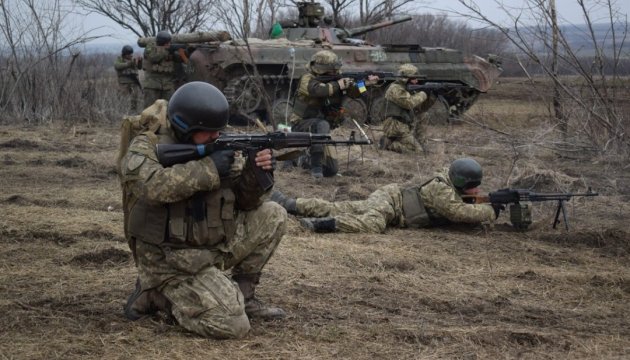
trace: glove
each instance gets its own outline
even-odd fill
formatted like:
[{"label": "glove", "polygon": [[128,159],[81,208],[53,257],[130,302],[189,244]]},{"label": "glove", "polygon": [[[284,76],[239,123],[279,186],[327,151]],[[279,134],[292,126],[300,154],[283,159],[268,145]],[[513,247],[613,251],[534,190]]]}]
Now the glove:
[{"label": "glove", "polygon": [[221,150],[219,151],[212,152],[209,156],[212,160],[214,164],[217,169],[218,173],[221,178],[227,177],[230,173],[231,166],[234,161],[234,150]]},{"label": "glove", "polygon": [[492,208],[493,207],[495,214],[495,219],[499,217],[500,211],[501,211],[506,209],[505,205],[501,204],[491,204]]},{"label": "glove", "polygon": [[348,88],[351,85],[352,81],[350,78],[342,78],[338,80],[337,80],[340,90],[344,90]]}]

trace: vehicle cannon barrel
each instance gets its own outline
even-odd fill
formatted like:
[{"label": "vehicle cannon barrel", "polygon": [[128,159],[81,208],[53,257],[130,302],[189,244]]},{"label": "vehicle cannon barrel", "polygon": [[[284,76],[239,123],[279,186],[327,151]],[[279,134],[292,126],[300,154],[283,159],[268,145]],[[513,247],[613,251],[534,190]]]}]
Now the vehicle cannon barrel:
[{"label": "vehicle cannon barrel", "polygon": [[385,27],[404,22],[412,20],[412,16],[403,16],[399,17],[395,17],[391,19],[373,24],[364,26],[347,29],[339,29],[337,36],[342,39],[364,34],[368,32],[376,30]]},{"label": "vehicle cannon barrel", "polygon": [[[232,39],[231,35],[226,31],[211,31],[209,32],[197,32],[189,33],[173,34],[171,41],[172,43],[181,44],[197,43],[220,42],[227,41]],[[143,37],[139,38],[137,42],[139,47],[146,47],[147,44],[151,42],[155,42],[155,37]]]}]

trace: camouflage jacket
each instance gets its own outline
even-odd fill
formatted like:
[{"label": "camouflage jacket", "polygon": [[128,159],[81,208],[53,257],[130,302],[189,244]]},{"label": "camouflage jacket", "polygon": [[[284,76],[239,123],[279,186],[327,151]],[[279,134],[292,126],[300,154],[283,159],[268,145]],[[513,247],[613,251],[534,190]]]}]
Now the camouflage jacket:
[{"label": "camouflage jacket", "polygon": [[131,59],[128,60],[123,58],[122,56],[118,56],[114,64],[114,67],[117,73],[118,79],[118,84],[134,84],[137,82],[133,79],[138,77],[138,67],[136,63]]},{"label": "camouflage jacket", "polygon": [[300,79],[294,102],[293,111],[290,121],[293,125],[303,119],[316,118],[324,118],[330,121],[333,128],[335,123],[341,118],[341,106],[343,94],[337,81],[321,82],[315,79],[315,75],[306,72]]},{"label": "camouflage jacket", "polygon": [[413,95],[408,92],[405,87],[405,83],[398,81],[396,81],[389,86],[385,94],[386,103],[385,112],[385,117],[392,117],[402,121],[408,124],[410,124],[414,118],[413,109],[419,106],[428,98],[425,92],[419,92]]},{"label": "camouflage jacket", "polygon": [[176,70],[176,63],[174,55],[169,52],[168,48],[162,46],[158,46],[153,43],[149,43],[144,50],[144,59],[143,64],[145,72],[143,87],[150,89],[158,89],[165,90],[174,88],[177,79]]},{"label": "camouflage jacket", "polygon": [[216,168],[210,157],[164,168],[158,161],[156,153],[156,144],[176,143],[171,129],[161,126],[156,134],[148,132],[140,134],[133,139],[121,163],[121,180],[128,218],[126,226],[129,237],[149,244],[166,246],[174,248],[214,248],[233,236],[235,229],[234,221],[239,210],[253,210],[262,203],[263,190],[259,187],[252,169],[245,163],[243,157],[236,160],[229,178],[220,179]]},{"label": "camouflage jacket", "polygon": [[421,188],[420,194],[425,207],[430,217],[438,223],[445,220],[455,223],[492,223],[495,219],[495,214],[491,205],[487,204],[466,204],[451,183],[448,176],[448,169],[446,169],[437,174],[435,178]]}]

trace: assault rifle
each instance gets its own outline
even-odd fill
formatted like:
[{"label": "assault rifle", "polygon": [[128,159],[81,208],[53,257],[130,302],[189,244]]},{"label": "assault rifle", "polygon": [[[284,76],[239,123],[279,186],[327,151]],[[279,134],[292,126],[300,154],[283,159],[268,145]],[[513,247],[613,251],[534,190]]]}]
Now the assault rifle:
[{"label": "assault rifle", "polygon": [[410,84],[407,85],[407,91],[413,94],[422,91],[433,94],[437,96],[443,95],[454,89],[470,89],[470,87],[459,83],[447,82],[424,82],[426,83],[416,85]]},{"label": "assault rifle", "polygon": [[171,44],[168,49],[169,53],[173,54],[173,55],[177,54],[182,62],[186,64],[189,60],[188,57],[191,52],[195,49],[188,44]]},{"label": "assault rifle", "polygon": [[558,205],[555,214],[553,225],[554,230],[559,222],[560,213],[562,213],[566,230],[569,229],[565,207],[565,201],[569,201],[572,197],[579,196],[588,197],[600,195],[594,191],[589,187],[586,193],[537,193],[524,189],[512,189],[508,188],[498,190],[487,195],[465,195],[461,198],[468,203],[487,203],[499,205],[510,204],[510,221],[514,227],[521,230],[525,230],[532,222],[531,217],[531,209],[529,204],[522,204],[522,202],[558,201]]},{"label": "assault rifle", "polygon": [[158,144],[156,149],[158,160],[162,165],[166,167],[202,158],[215,151],[226,150],[241,150],[245,151],[251,166],[261,187],[267,192],[273,185],[273,175],[269,172],[257,167],[255,163],[255,154],[262,149],[272,149],[277,150],[287,148],[302,148],[314,145],[371,145],[371,139],[356,139],[355,132],[352,132],[348,140],[333,140],[330,135],[322,134],[314,134],[307,132],[285,132],[277,131],[264,134],[222,134],[212,143],[198,145],[184,144]]},{"label": "assault rifle", "polygon": [[374,75],[378,76],[380,80],[387,79],[394,79],[398,77],[392,72],[370,71],[365,71],[363,72],[344,72],[339,74],[329,75],[320,75],[315,77],[315,79],[321,82],[327,82],[334,81],[338,80],[342,78],[350,78],[357,82],[363,81],[369,77],[367,76]]}]

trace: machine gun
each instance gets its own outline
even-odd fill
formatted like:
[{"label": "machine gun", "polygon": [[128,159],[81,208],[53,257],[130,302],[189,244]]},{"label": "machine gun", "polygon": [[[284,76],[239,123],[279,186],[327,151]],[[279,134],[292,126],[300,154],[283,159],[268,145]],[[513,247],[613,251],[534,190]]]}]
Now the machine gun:
[{"label": "machine gun", "polygon": [[569,229],[565,207],[565,201],[569,201],[572,197],[579,196],[585,197],[598,196],[599,194],[595,192],[589,187],[586,193],[537,193],[524,189],[513,189],[507,188],[498,190],[487,195],[463,195],[462,198],[465,202],[474,204],[481,203],[489,203],[495,205],[501,205],[510,204],[510,220],[512,224],[516,229],[525,230],[532,222],[530,204],[522,204],[525,202],[559,201],[555,214],[553,225],[554,230],[560,221],[559,217],[562,212],[566,230]]},{"label": "machine gun", "polygon": [[333,140],[330,135],[322,134],[314,134],[307,132],[293,132],[289,133],[277,131],[264,134],[222,134],[212,143],[196,145],[186,144],[158,144],[156,149],[158,160],[162,165],[166,167],[202,158],[215,151],[226,150],[241,150],[245,151],[251,166],[261,187],[266,191],[273,187],[273,175],[257,167],[255,163],[255,156],[258,151],[265,149],[301,148],[319,144],[324,145],[371,145],[371,139],[357,139],[353,130],[348,140]]}]

